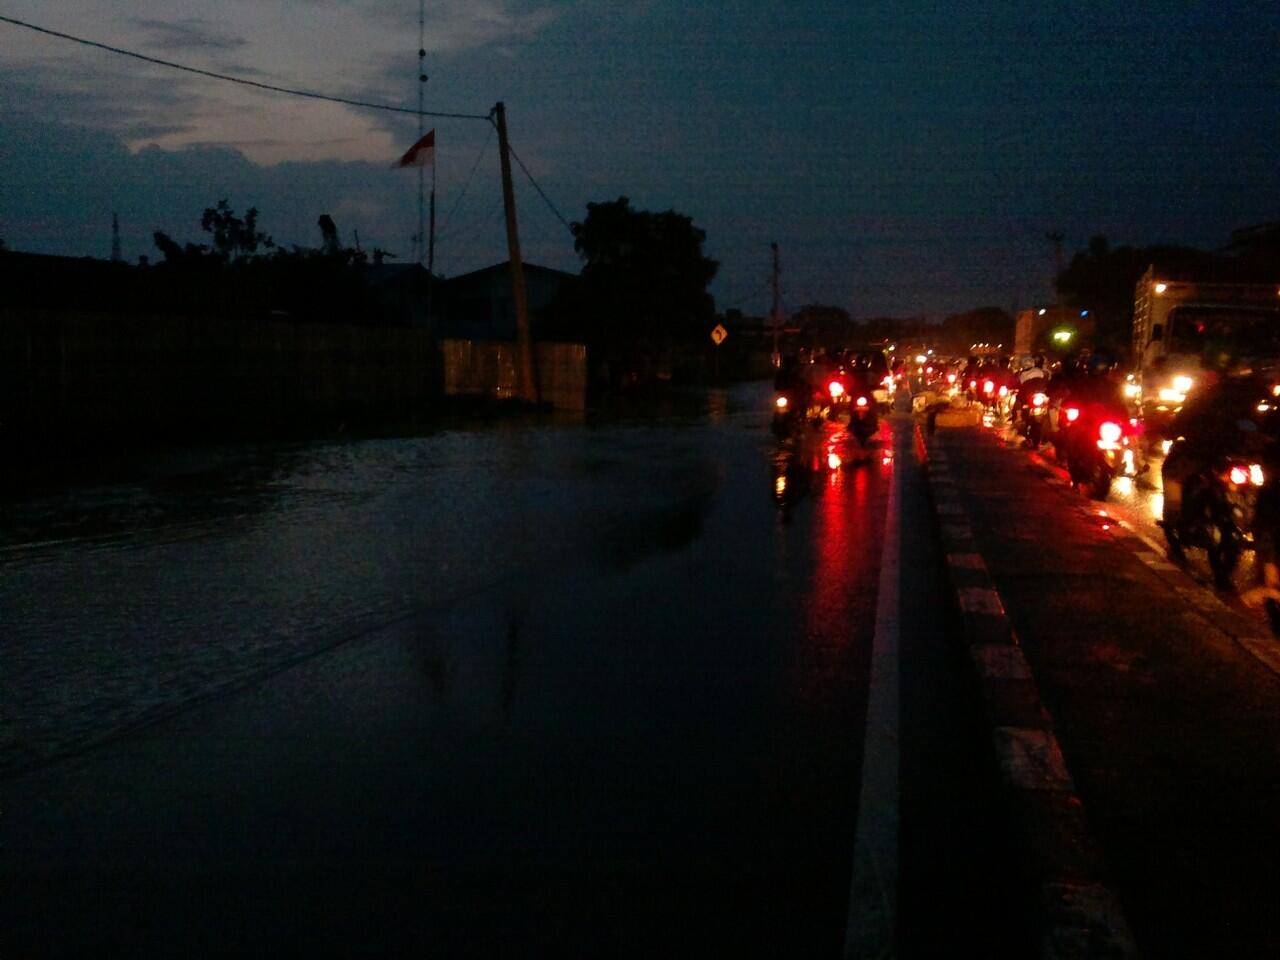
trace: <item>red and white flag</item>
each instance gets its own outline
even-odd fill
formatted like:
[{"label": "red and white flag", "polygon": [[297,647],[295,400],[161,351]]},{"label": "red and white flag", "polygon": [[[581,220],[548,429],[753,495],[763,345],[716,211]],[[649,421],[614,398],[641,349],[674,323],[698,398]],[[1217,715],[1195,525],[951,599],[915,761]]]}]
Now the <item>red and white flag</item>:
[{"label": "red and white flag", "polygon": [[410,147],[408,151],[393,165],[393,169],[412,167],[424,167],[434,163],[434,129],[432,129]]}]

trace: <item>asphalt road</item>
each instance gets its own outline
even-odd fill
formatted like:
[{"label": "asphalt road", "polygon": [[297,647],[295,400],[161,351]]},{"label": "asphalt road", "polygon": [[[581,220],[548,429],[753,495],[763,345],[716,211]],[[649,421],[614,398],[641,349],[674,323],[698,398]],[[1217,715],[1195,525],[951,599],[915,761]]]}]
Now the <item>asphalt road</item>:
[{"label": "asphalt road", "polygon": [[[1030,457],[995,431],[971,427],[938,430],[935,446],[946,456],[952,518],[972,531],[972,548],[980,555],[1050,714],[1069,777],[1103,861],[1098,872],[1113,889],[1144,956],[1274,956],[1280,949],[1280,928],[1274,909],[1280,830],[1280,645],[1259,616],[1241,608],[1233,595],[1212,591],[1202,555],[1181,566],[1169,562],[1144,515],[1159,491],[1140,487],[1106,502],[1090,501],[1073,491],[1048,460]],[[1058,845],[1058,871],[1070,875],[1072,849]]]},{"label": "asphalt road", "polygon": [[333,447],[244,451],[125,483],[10,506],[10,539],[0,555],[7,658],[0,721],[0,831],[6,956],[339,955],[514,956],[742,952],[835,957],[850,950],[928,956],[963,942],[990,956],[1025,956],[1026,923],[1008,859],[980,707],[952,629],[910,417],[886,420],[880,445],[860,451],[832,425],[781,448],[767,430],[768,389],[752,386],[696,397],[688,409],[589,426],[521,426]]}]

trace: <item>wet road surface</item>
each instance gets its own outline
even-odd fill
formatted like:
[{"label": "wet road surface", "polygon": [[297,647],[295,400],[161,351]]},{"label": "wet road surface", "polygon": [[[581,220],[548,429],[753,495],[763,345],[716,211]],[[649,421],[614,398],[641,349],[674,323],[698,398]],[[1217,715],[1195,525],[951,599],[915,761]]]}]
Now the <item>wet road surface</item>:
[{"label": "wet road surface", "polygon": [[[861,451],[832,424],[782,453],[767,429],[768,390],[752,386],[710,394],[688,416],[590,426],[500,428],[334,446],[258,451],[226,464],[12,507],[0,595],[6,627],[5,693],[0,733],[5,872],[23,880],[4,908],[18,948],[29,955],[316,952],[457,955],[763,951],[838,956],[851,932],[850,882],[866,772],[895,768],[901,736],[900,794],[870,795],[881,830],[901,830],[903,939],[925,953],[944,942],[1014,937],[982,891],[998,886],[1003,854],[982,778],[981,719],[950,648],[908,417],[885,422],[881,444]],[[868,739],[866,727],[885,530],[897,530],[902,729]],[[887,511],[895,481],[899,514]]]}]

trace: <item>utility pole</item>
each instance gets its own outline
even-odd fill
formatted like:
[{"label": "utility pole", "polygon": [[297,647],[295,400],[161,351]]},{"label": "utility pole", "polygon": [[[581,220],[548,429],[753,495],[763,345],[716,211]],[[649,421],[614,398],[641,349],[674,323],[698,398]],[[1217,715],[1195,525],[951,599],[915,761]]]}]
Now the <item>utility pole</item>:
[{"label": "utility pole", "polygon": [[780,273],[778,244],[772,241],[772,310],[773,332],[773,348],[771,360],[775,368],[779,368],[781,364],[780,348],[781,316],[779,277]]},{"label": "utility pole", "polygon": [[520,250],[506,126],[504,103],[498,102],[492,110],[498,136],[505,215],[516,329],[517,397],[525,402],[536,403],[538,398],[533,349],[528,313],[526,289]]}]

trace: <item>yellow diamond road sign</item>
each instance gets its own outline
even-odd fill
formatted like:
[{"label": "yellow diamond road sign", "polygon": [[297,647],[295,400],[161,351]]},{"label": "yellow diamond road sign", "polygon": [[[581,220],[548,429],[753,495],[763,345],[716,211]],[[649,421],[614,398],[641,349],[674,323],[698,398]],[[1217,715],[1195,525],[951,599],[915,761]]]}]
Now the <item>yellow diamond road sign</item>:
[{"label": "yellow diamond road sign", "polygon": [[728,336],[728,332],[723,325],[717,324],[710,333],[711,338],[718,347]]}]

